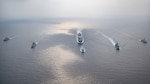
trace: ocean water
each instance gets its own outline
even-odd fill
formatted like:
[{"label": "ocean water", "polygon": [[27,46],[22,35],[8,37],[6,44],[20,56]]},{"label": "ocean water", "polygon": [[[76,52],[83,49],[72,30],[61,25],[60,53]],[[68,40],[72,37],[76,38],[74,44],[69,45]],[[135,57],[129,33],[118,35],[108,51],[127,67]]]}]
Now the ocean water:
[{"label": "ocean water", "polygon": [[[52,20],[32,21],[28,20],[22,21],[6,21],[0,23],[0,84],[150,84],[150,23],[150,19],[132,19],[106,20],[102,19],[96,20],[85,19],[87,20],[68,19],[64,20],[58,19],[56,21]],[[85,40],[84,47],[86,48],[86,52],[84,54],[80,52],[80,46],[76,42],[75,36],[77,30],[82,30],[83,35]],[[118,42],[120,46],[120,51],[115,50],[114,43]],[[31,44],[35,41],[39,42],[37,46],[33,49],[31,49]],[[138,40],[145,38],[148,42],[147,44],[143,44]],[[6,42],[2,42],[5,37],[13,38]]]}]

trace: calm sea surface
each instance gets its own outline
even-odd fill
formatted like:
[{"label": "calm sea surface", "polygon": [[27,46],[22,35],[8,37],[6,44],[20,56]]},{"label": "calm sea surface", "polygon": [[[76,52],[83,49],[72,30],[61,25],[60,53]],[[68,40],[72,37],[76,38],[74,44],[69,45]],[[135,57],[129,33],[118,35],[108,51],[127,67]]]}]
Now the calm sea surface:
[{"label": "calm sea surface", "polygon": [[[60,20],[58,19],[54,21],[8,21],[0,23],[0,84],[150,84],[150,24],[150,20],[146,19],[139,19],[133,20],[129,19],[109,20]],[[82,30],[84,37],[85,41],[84,46],[86,49],[86,51],[83,55],[80,51],[80,45],[77,44],[75,38],[76,30]],[[120,46],[120,51],[116,51],[110,40],[111,38],[114,42],[118,42]],[[35,49],[31,49],[31,44],[35,41],[39,42]],[[144,37],[149,42],[146,44],[144,44],[139,41],[139,39],[143,39]],[[6,36],[13,39],[3,43],[3,40]],[[101,33],[105,34],[108,38],[104,37]]]}]

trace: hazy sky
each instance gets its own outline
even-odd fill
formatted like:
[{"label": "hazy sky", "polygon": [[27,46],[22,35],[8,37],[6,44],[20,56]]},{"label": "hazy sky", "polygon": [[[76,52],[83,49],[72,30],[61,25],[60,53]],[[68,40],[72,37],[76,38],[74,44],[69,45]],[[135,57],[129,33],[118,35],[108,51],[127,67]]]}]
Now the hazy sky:
[{"label": "hazy sky", "polygon": [[90,18],[95,17],[114,16],[139,16],[150,15],[150,0],[0,0],[0,15],[1,17],[14,18],[30,18],[30,17],[34,18],[41,17],[39,18],[48,17],[92,17]]}]

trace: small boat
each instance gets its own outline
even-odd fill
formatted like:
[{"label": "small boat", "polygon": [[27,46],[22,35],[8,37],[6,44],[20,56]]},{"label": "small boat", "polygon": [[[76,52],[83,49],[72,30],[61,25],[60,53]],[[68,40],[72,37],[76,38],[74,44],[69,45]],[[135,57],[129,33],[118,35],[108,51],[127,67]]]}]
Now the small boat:
[{"label": "small boat", "polygon": [[35,48],[36,47],[38,43],[37,42],[33,42],[31,46],[31,48]]},{"label": "small boat", "polygon": [[115,45],[116,50],[120,50],[119,45],[117,42]]},{"label": "small boat", "polygon": [[83,35],[81,31],[77,31],[76,40],[78,44],[83,44],[84,42],[84,40]]},{"label": "small boat", "polygon": [[146,39],[145,38],[143,39],[139,40],[143,43],[147,43]]},{"label": "small boat", "polygon": [[11,39],[7,37],[5,37],[3,41],[5,42]]},{"label": "small boat", "polygon": [[85,53],[86,51],[85,47],[81,46],[80,49],[81,54],[82,53]]}]

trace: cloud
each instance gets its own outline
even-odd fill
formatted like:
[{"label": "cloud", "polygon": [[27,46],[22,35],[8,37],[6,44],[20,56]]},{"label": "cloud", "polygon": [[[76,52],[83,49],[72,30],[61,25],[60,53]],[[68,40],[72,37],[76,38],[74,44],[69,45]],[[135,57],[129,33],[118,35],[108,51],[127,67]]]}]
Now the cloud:
[{"label": "cloud", "polygon": [[149,12],[150,4],[150,0],[1,0],[1,10],[0,8],[1,13],[0,17],[13,17],[11,18],[32,17],[38,18],[41,17],[97,17],[106,16],[121,15],[125,16],[126,15],[130,16],[137,15],[150,15],[150,10]]}]

